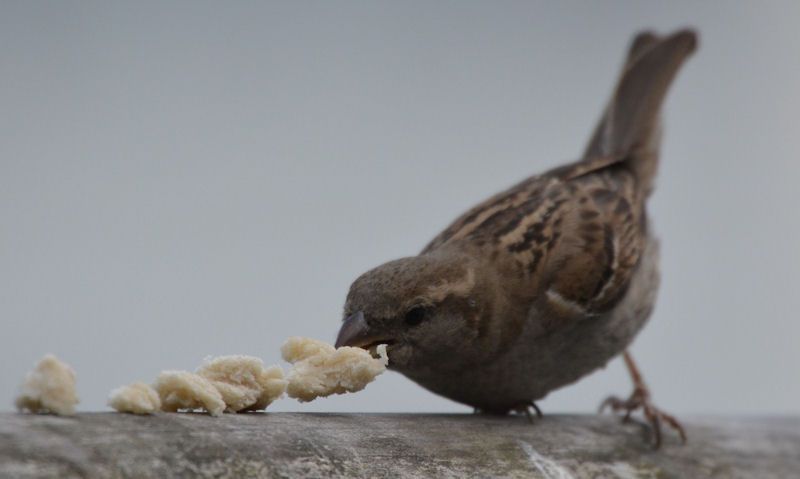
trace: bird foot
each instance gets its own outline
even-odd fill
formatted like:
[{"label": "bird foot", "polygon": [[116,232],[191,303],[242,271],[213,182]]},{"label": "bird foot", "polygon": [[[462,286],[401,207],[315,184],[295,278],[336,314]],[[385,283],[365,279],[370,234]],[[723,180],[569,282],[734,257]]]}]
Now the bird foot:
[{"label": "bird foot", "polygon": [[687,440],[687,436],[680,422],[673,416],[659,409],[652,403],[649,390],[644,385],[637,385],[629,398],[625,400],[615,396],[611,396],[605,399],[601,404],[598,411],[601,413],[609,406],[613,412],[624,411],[623,422],[630,422],[631,415],[636,409],[641,409],[647,421],[652,426],[654,444],[653,445],[656,450],[661,446],[661,423],[663,422],[667,424],[677,431],[680,436],[683,443],[685,444]]},{"label": "bird foot", "polygon": [[473,414],[480,414],[499,415],[503,416],[508,414],[511,412],[525,414],[529,421],[529,422],[533,423],[533,416],[531,412],[532,408],[538,418],[541,419],[543,415],[540,408],[533,401],[529,401],[510,408],[494,409],[484,409],[476,407],[473,408]]},{"label": "bird foot", "polygon": [[533,409],[538,419],[542,419],[543,415],[540,408],[536,404],[533,400],[522,404],[512,409],[514,412],[521,413],[525,414],[529,422],[533,423],[533,417],[531,413],[531,409]]}]

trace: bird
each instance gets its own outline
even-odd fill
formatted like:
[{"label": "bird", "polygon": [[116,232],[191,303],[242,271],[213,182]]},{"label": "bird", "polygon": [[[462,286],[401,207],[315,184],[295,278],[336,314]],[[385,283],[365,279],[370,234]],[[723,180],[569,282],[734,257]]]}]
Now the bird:
[{"label": "bird", "polygon": [[389,261],[360,275],[349,288],[335,345],[370,349],[379,344],[388,344],[389,367],[436,394],[489,414],[530,413],[530,407],[542,416],[536,402],[555,390],[575,382],[622,354],[634,385],[633,392],[627,399],[611,396],[601,403],[628,418],[640,409],[650,427],[652,444],[661,445],[661,425],[666,423],[677,431],[684,443],[687,437],[678,419],[655,406],[651,394],[628,349],[651,315],[659,286],[659,241],[651,226],[646,206],[653,189],[659,158],[662,104],[678,72],[698,46],[698,34],[689,28],[661,36],[648,30],[634,35],[613,93],[579,159],[526,179],[467,210],[427,244],[418,255]]}]

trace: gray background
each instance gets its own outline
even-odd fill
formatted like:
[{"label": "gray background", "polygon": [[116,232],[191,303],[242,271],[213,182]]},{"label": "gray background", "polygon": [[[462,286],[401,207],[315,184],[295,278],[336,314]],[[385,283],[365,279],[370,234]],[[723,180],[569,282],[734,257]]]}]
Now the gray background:
[{"label": "gray background", "polygon": [[[279,345],[290,334],[334,339],[347,286],[359,273],[386,260],[414,253],[465,208],[527,175],[577,157],[612,87],[629,37],[643,26],[665,30],[692,24],[702,33],[702,48],[682,72],[668,101],[662,168],[651,211],[663,242],[663,287],[655,316],[632,348],[660,405],[676,413],[800,413],[800,320],[797,186],[800,181],[797,113],[800,109],[800,3],[692,2],[481,3],[423,2],[152,3],[4,2],[0,8],[0,79],[0,408],[9,409],[24,372],[45,352],[54,352],[77,369],[82,410],[102,410],[109,389],[134,380],[152,380],[162,368],[193,369],[208,354],[245,353],[279,363]],[[271,410],[338,411],[468,411],[464,407],[435,396],[391,372],[359,394],[303,404],[284,399]],[[541,405],[545,411],[592,411],[607,393],[629,393],[630,383],[619,359],[606,369],[551,395]]]}]

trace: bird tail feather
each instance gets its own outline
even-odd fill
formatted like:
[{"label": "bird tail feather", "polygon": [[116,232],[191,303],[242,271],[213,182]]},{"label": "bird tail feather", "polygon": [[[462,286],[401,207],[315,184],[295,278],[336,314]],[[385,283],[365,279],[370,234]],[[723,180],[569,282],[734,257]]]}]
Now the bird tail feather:
[{"label": "bird tail feather", "polygon": [[631,44],[626,62],[613,94],[587,146],[583,158],[590,161],[601,157],[614,158],[627,163],[633,171],[640,185],[648,192],[652,189],[652,184],[657,168],[660,139],[660,112],[664,99],[671,84],[684,61],[695,51],[698,41],[694,31],[682,30],[662,38],[650,32],[639,33]]}]

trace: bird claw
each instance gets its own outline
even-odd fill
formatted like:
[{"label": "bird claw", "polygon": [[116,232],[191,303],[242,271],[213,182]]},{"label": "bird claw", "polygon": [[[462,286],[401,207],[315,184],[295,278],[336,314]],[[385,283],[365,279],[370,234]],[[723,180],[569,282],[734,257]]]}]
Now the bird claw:
[{"label": "bird claw", "polygon": [[632,414],[636,409],[641,409],[647,421],[651,426],[653,431],[654,447],[657,450],[661,444],[661,425],[662,421],[677,431],[683,443],[687,443],[687,436],[680,422],[673,416],[657,408],[651,401],[649,392],[644,386],[637,386],[629,398],[625,400],[615,396],[611,396],[605,399],[601,404],[599,408],[599,413],[601,413],[609,406],[614,413],[624,411],[623,422],[629,422]]}]

